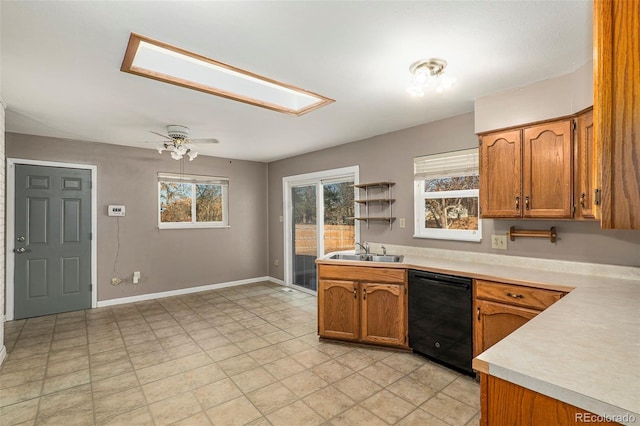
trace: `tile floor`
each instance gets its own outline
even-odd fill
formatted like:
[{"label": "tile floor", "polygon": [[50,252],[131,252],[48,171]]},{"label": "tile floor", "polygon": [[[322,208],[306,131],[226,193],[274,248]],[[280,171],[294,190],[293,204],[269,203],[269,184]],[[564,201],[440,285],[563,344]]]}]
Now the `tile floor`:
[{"label": "tile floor", "polygon": [[316,334],[316,297],[297,291],[288,294],[279,286],[268,282],[156,300],[9,322],[5,323],[5,342],[9,354],[0,371],[0,424],[5,425],[220,425],[478,425],[479,387],[472,379],[432,363],[417,355],[319,341]]}]

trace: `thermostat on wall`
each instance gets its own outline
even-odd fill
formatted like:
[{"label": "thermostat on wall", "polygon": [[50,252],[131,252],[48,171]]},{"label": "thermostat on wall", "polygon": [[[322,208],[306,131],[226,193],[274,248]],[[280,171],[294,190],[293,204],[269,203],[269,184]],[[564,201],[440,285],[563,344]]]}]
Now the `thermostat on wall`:
[{"label": "thermostat on wall", "polygon": [[125,206],[123,205],[108,205],[108,216],[125,216]]}]

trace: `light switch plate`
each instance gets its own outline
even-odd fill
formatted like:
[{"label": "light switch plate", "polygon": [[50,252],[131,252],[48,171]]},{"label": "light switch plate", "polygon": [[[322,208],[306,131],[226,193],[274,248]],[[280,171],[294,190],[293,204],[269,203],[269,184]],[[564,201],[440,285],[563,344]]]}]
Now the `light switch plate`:
[{"label": "light switch plate", "polygon": [[116,216],[120,217],[125,216],[125,206],[123,205],[108,205],[108,216]]},{"label": "light switch plate", "polygon": [[406,226],[406,222],[405,218],[399,218],[399,227],[401,228],[405,228]]}]

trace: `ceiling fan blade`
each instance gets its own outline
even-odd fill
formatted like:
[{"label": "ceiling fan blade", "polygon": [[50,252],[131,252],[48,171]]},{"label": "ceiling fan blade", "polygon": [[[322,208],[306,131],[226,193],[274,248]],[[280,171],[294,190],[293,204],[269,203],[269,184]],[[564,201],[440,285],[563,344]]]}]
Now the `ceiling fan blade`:
[{"label": "ceiling fan blade", "polygon": [[195,143],[205,143],[218,144],[220,141],[218,139],[212,138],[208,138],[210,139],[191,139],[190,142]]},{"label": "ceiling fan blade", "polygon": [[162,134],[159,133],[154,131],[149,131],[154,134],[162,137],[171,141],[174,141],[174,139],[166,135]]}]

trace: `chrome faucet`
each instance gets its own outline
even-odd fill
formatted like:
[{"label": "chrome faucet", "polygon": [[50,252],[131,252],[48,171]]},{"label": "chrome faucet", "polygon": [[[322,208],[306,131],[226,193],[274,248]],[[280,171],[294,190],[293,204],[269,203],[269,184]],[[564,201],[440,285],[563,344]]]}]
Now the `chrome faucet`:
[{"label": "chrome faucet", "polygon": [[382,254],[385,255],[387,254],[387,250],[385,246],[383,245],[381,246],[382,252]]},{"label": "chrome faucet", "polygon": [[358,242],[355,242],[355,243],[356,249],[358,245],[360,247],[364,250],[365,254],[369,254],[369,245],[365,240],[364,245]]}]

